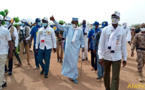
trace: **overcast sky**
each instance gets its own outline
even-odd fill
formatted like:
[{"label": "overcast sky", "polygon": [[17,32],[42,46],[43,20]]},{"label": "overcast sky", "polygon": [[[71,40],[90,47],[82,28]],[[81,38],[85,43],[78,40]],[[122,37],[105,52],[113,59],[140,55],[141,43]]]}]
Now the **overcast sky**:
[{"label": "overcast sky", "polygon": [[24,19],[29,18],[35,20],[35,18],[41,18],[46,17],[49,19],[51,15],[55,15],[54,16],[57,21],[62,20],[66,21],[67,22],[71,22],[72,17],[77,17],[79,18],[79,22],[82,22],[83,19],[87,20],[87,22],[92,23],[95,21],[102,23],[102,21],[108,21],[109,23],[111,22],[110,18],[112,13],[117,10],[118,11],[120,12],[121,16],[120,24],[124,23],[122,22],[127,22],[128,24],[129,25],[141,23],[145,22],[145,0],[1,0],[0,3],[0,10],[8,9],[9,11],[9,16],[13,18],[13,17],[17,16],[21,19],[26,18]]}]

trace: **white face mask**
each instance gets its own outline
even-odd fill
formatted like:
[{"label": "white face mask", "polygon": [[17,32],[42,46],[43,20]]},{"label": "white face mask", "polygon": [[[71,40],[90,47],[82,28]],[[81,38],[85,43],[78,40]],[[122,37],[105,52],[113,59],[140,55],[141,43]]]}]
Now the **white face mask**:
[{"label": "white face mask", "polygon": [[112,18],[112,24],[118,24],[119,20],[120,19]]},{"label": "white face mask", "polygon": [[145,27],[143,28],[139,29],[144,32],[145,32]]},{"label": "white face mask", "polygon": [[73,26],[71,27],[76,28],[76,25],[74,24],[71,25]]}]

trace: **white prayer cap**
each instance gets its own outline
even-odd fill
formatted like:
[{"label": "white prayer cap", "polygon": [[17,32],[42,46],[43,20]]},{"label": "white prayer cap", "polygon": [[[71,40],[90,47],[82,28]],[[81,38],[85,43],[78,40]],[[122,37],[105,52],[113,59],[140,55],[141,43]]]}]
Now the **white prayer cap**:
[{"label": "white prayer cap", "polygon": [[20,21],[26,23],[27,22],[26,19],[23,19]]},{"label": "white prayer cap", "polygon": [[41,20],[48,21],[48,18],[45,17]]},{"label": "white prayer cap", "polygon": [[121,25],[126,26],[127,26],[127,23],[125,22]]},{"label": "white prayer cap", "polygon": [[120,17],[120,12],[116,11],[112,14],[114,14],[119,17]]},{"label": "white prayer cap", "polygon": [[6,21],[11,21],[11,18],[7,16],[5,18]]},{"label": "white prayer cap", "polygon": [[3,20],[3,16],[1,14],[0,16],[0,20]]}]

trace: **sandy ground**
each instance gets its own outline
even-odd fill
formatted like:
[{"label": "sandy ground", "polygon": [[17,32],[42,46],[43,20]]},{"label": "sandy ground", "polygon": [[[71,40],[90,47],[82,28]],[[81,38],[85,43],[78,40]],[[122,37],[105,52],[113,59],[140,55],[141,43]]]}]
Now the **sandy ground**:
[{"label": "sandy ground", "polygon": [[[82,64],[82,73],[80,76],[81,66],[81,58],[79,58],[78,66],[79,70],[79,76],[78,80],[79,84],[75,84],[68,80],[68,78],[61,75],[61,72],[62,64],[57,62],[56,54],[55,54],[52,52],[50,64],[50,71],[47,79],[44,79],[44,77],[40,75],[40,69],[36,70],[33,70],[34,67],[35,69],[35,65],[33,52],[31,52],[31,61],[30,59],[31,64],[32,65],[28,66],[26,60],[26,55],[24,55],[23,59],[22,57],[23,67],[19,68],[14,68],[13,70],[13,74],[12,76],[8,76],[6,73],[5,77],[7,81],[8,86],[2,90],[105,90],[104,83],[103,85],[103,80],[101,81],[97,81],[96,76],[97,78],[97,73],[96,75],[94,71],[91,71],[91,61],[90,52],[89,55],[89,60],[87,61],[83,61]],[[120,83],[119,90],[145,90],[143,89],[137,89],[127,88],[129,84],[133,84],[135,85],[140,84],[138,81],[137,74],[137,70],[136,55],[133,59],[130,55],[130,46],[128,46],[128,62],[126,67],[125,68],[121,68],[120,81]],[[16,63],[17,62],[15,58],[14,63]],[[140,83],[143,84],[145,84],[145,83]]]}]

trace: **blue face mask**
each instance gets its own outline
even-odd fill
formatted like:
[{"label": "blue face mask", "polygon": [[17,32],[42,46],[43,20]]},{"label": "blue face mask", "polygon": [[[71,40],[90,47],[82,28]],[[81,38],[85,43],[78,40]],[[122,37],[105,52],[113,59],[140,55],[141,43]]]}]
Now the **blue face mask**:
[{"label": "blue face mask", "polygon": [[46,23],[42,23],[42,26],[45,27],[49,24]]},{"label": "blue face mask", "polygon": [[94,31],[96,28],[94,25],[93,27]]},{"label": "blue face mask", "polygon": [[26,24],[22,23],[21,22],[21,26],[24,26]]},{"label": "blue face mask", "polygon": [[5,21],[5,24],[8,25],[10,24],[9,21]]},{"label": "blue face mask", "polygon": [[41,22],[38,22],[37,25],[40,26],[41,26]]}]

